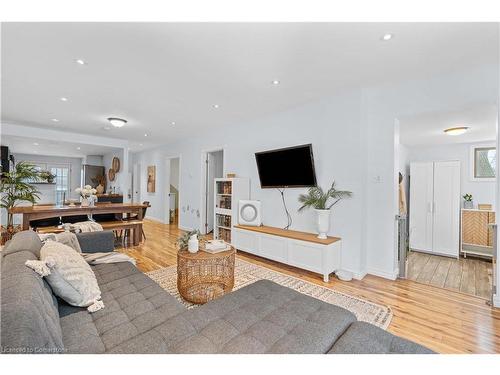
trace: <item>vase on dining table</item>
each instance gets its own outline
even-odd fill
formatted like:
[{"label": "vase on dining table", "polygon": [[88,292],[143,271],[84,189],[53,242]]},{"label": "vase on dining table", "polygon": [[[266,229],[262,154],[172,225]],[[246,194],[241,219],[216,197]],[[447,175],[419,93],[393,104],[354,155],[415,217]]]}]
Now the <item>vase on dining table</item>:
[{"label": "vase on dining table", "polygon": [[90,204],[89,199],[85,197],[86,198],[82,198],[81,203],[81,207],[86,207],[90,206]]}]

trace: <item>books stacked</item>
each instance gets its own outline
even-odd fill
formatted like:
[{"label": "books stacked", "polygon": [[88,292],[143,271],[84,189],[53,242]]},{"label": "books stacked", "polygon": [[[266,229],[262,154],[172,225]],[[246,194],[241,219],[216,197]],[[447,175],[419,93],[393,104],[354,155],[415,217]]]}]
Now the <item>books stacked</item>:
[{"label": "books stacked", "polygon": [[229,250],[232,247],[222,240],[210,240],[205,243],[205,251],[213,254]]}]

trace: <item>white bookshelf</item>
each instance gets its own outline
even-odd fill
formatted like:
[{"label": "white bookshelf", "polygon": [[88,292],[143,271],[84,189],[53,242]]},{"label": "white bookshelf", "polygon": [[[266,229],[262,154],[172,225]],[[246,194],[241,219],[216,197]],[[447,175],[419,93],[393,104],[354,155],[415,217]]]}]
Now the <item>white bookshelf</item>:
[{"label": "white bookshelf", "polygon": [[214,236],[215,239],[221,239],[229,243],[232,243],[232,237],[233,227],[238,224],[238,204],[240,200],[250,199],[250,182],[248,178],[216,178],[214,181]]}]

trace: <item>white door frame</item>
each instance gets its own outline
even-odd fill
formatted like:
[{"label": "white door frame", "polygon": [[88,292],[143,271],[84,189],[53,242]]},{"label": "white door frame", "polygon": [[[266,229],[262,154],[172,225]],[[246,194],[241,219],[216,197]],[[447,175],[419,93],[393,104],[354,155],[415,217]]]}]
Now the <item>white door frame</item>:
[{"label": "white door frame", "polygon": [[200,176],[201,180],[200,203],[199,231],[203,234],[205,234],[204,222],[205,212],[205,203],[206,181],[206,163],[207,154],[212,152],[223,151],[223,176],[226,171],[226,149],[223,145],[218,147],[207,149],[203,149],[200,156],[201,172]]},{"label": "white door frame", "polygon": [[[166,209],[170,202],[170,183],[168,184],[165,183],[165,187],[163,192],[164,202],[165,202],[163,206],[164,216],[163,220],[165,224],[170,224],[170,218],[169,209]],[[165,163],[170,163],[171,159],[179,159],[179,185],[178,194],[179,208],[181,205],[181,200],[182,178],[182,154],[175,155],[169,156],[165,158]],[[164,180],[165,182],[170,181],[170,167],[167,174],[165,172]],[[182,210],[179,209],[178,226],[180,228]],[[166,164],[164,169],[166,171]]]}]

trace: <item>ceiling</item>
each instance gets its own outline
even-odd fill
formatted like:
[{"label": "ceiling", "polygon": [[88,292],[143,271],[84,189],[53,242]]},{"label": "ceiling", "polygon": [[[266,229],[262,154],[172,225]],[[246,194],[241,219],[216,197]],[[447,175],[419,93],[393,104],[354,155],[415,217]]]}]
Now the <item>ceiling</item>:
[{"label": "ceiling", "polygon": [[6,135],[2,135],[2,144],[8,145],[10,153],[16,153],[49,156],[80,158],[91,155],[103,155],[107,153],[115,153],[122,152],[122,149],[78,143],[73,143],[64,141],[50,140],[52,141],[41,140],[37,138],[14,136]]},{"label": "ceiling", "polygon": [[[497,109],[495,105],[479,105],[469,108],[446,112],[425,113],[410,117],[399,119],[400,125],[400,143],[409,146],[417,146],[460,143],[468,143],[495,140],[496,135]],[[445,134],[444,130],[450,128],[464,126],[469,127],[468,131],[462,135],[452,136]]]},{"label": "ceiling", "polygon": [[[83,133],[126,139],[134,146],[172,142],[198,132],[239,123],[325,97],[343,89],[409,79],[496,63],[497,59],[497,25],[492,23],[187,23],[3,23],[2,31],[2,121]],[[108,117],[122,117],[129,121],[123,128],[104,130]],[[380,40],[385,33],[393,33],[394,37],[389,41]],[[76,64],[75,59],[84,59],[85,65]]]}]

